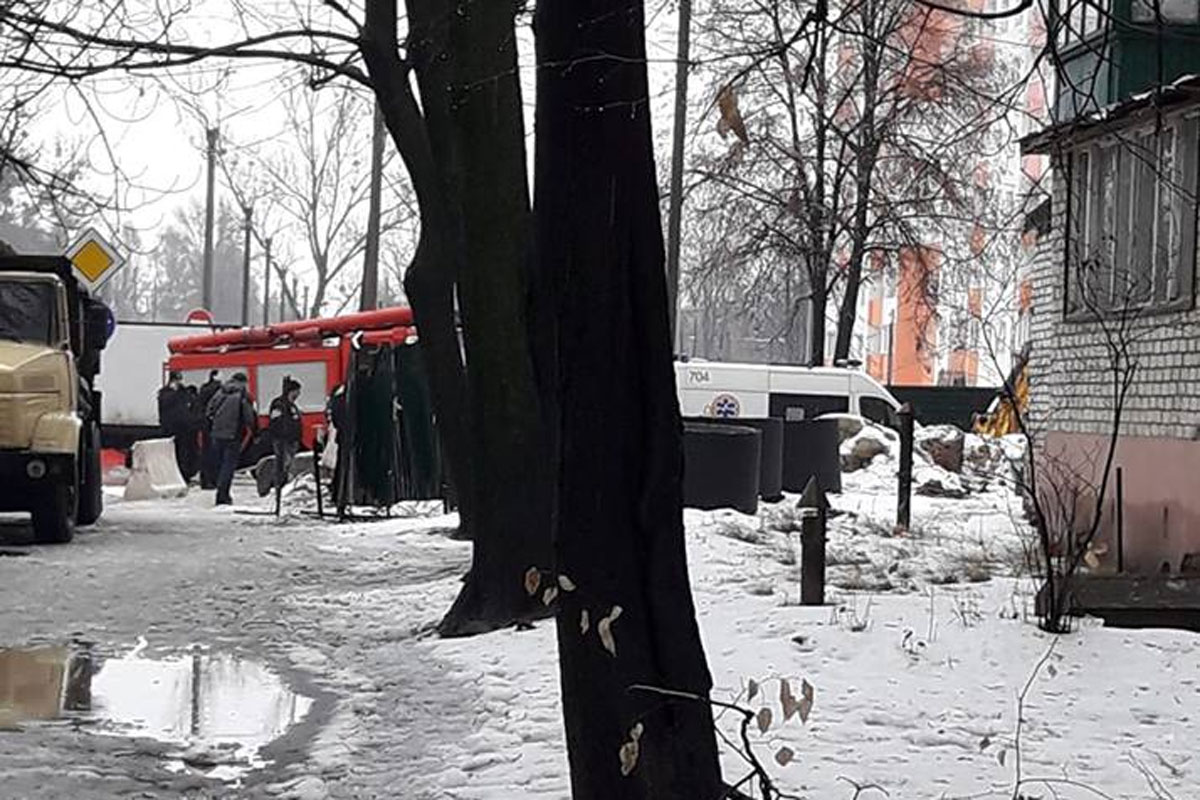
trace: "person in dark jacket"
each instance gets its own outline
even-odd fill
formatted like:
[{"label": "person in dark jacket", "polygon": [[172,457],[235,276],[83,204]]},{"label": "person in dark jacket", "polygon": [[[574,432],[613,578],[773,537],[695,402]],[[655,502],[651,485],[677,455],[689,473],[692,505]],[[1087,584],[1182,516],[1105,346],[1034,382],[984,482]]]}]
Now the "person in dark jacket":
[{"label": "person in dark jacket", "polygon": [[159,424],[165,435],[173,439],[177,465],[185,481],[189,480],[195,473],[195,457],[196,443],[194,439],[194,429],[191,424],[191,415],[192,398],[182,381],[182,375],[174,370],[169,375],[168,383],[159,390],[157,397]]},{"label": "person in dark jacket", "polygon": [[238,464],[243,437],[247,431],[252,433],[257,425],[257,417],[249,395],[247,376],[238,372],[211,399],[206,410],[206,417],[209,422],[212,440],[219,456],[219,468],[217,478],[216,505],[232,505],[231,490],[232,480]]},{"label": "person in dark jacket", "polygon": [[348,407],[345,384],[339,384],[332,392],[326,406],[326,417],[330,427],[333,432],[337,450],[331,488],[331,495],[334,503],[340,510],[347,504],[341,499],[344,491],[342,484],[351,450],[351,438],[348,426]]},{"label": "person in dark jacket", "polygon": [[198,415],[200,419],[201,432],[201,489],[215,489],[219,467],[219,455],[212,439],[206,414],[208,406],[212,399],[220,390],[222,385],[218,377],[218,370],[211,370],[207,381],[199,388],[197,400]]},{"label": "person in dark jacket", "polygon": [[301,414],[297,402],[301,389],[300,383],[288,376],[283,379],[282,393],[272,401],[269,410],[268,435],[271,441],[275,460],[275,485],[278,490],[286,483],[299,447],[302,433]]}]

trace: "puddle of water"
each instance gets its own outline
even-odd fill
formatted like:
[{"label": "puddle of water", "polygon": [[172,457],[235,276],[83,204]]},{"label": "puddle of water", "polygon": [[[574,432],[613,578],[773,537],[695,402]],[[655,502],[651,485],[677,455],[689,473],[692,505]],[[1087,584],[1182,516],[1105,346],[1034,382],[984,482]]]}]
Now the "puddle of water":
[{"label": "puddle of water", "polygon": [[0,729],[19,727],[21,723],[60,719],[74,720],[84,730],[99,734],[149,738],[179,746],[168,766],[178,770],[193,768],[215,778],[230,780],[265,764],[260,750],[302,719],[312,706],[312,700],[289,689],[279,676],[257,662],[225,653],[209,653],[201,650],[153,658],[145,655],[144,644],[120,657],[104,658],[89,650],[57,646],[19,649],[0,649]]}]

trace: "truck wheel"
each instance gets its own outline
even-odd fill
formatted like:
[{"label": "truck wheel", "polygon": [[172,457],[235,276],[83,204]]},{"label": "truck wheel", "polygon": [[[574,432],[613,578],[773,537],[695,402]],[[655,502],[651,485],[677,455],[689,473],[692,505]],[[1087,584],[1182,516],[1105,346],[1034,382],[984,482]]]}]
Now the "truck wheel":
[{"label": "truck wheel", "polygon": [[33,512],[33,527],[37,542],[45,544],[69,543],[74,537],[77,506],[77,491],[74,485],[58,485],[48,492],[35,508]]},{"label": "truck wheel", "polygon": [[101,462],[100,439],[97,427],[94,423],[90,426],[90,433],[86,436],[81,461],[81,475],[76,523],[83,526],[91,525],[99,519],[103,510],[103,479]]}]

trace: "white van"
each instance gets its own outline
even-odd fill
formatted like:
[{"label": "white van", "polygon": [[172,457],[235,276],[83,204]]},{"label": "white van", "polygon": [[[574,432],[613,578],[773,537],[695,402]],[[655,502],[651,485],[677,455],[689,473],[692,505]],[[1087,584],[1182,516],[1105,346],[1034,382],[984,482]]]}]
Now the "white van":
[{"label": "white van", "polygon": [[901,405],[884,387],[864,372],[842,368],[785,366],[697,361],[675,363],[677,389],[682,415],[687,416],[746,417],[775,417],[787,420],[812,419],[825,414],[855,414],[892,428],[898,427],[896,413]]}]

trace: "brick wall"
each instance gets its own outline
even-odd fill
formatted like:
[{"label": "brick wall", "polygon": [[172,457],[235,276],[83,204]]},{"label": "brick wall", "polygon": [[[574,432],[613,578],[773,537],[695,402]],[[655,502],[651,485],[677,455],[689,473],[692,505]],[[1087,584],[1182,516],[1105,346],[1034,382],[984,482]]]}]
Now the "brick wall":
[{"label": "brick wall", "polygon": [[[1099,323],[1070,321],[1063,320],[1066,188],[1057,162],[1054,166],[1051,232],[1041,238],[1031,270],[1034,290],[1030,329],[1031,342],[1029,419],[1036,434],[1058,432],[1103,435],[1111,431],[1113,380],[1108,370],[1109,355]],[[1127,436],[1160,437],[1191,440],[1200,439],[1200,311],[1147,315],[1133,323],[1127,342],[1137,367],[1134,385],[1125,404],[1121,433]]]}]

